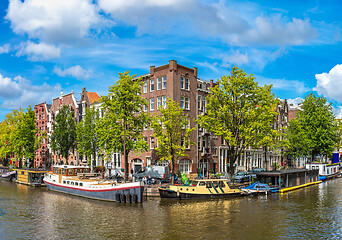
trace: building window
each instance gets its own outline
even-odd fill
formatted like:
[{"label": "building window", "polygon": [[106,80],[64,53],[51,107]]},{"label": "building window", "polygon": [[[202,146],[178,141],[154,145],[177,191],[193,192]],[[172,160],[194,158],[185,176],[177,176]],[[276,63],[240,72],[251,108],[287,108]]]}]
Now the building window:
[{"label": "building window", "polygon": [[199,94],[198,99],[198,110],[202,109],[201,108],[202,98]]},{"label": "building window", "polygon": [[162,97],[160,96],[158,97],[157,98],[157,109],[159,109],[162,105]]},{"label": "building window", "polygon": [[166,76],[163,76],[162,79],[162,89],[166,89],[167,85],[166,78],[167,80]]},{"label": "building window", "polygon": [[185,97],[185,109],[188,110],[190,109],[190,102],[189,99],[190,101],[189,97]]},{"label": "building window", "polygon": [[181,83],[180,81],[181,85],[181,89],[184,89],[185,84],[184,81],[184,77],[181,77]]},{"label": "building window", "polygon": [[181,173],[189,173],[191,170],[191,161],[187,159],[183,159],[179,161],[179,169]]},{"label": "building window", "polygon": [[180,106],[183,110],[185,106],[185,97],[183,96],[181,96]]},{"label": "building window", "polygon": [[206,112],[206,100],[204,96],[202,98],[202,107],[204,112]]},{"label": "building window", "polygon": [[154,98],[150,98],[150,111],[154,111]]},{"label": "building window", "polygon": [[162,80],[160,76],[158,79],[157,77],[157,90],[161,90],[162,84]]},{"label": "building window", "polygon": [[167,106],[167,101],[166,96],[162,96],[162,103],[164,110]]},{"label": "building window", "polygon": [[181,137],[181,146],[185,148],[186,149],[190,149],[190,138]]},{"label": "building window", "polygon": [[147,81],[144,81],[143,89],[143,93],[147,93]]},{"label": "building window", "polygon": [[154,137],[150,137],[150,149],[154,149],[155,145],[155,142]]},{"label": "building window", "polygon": [[189,82],[189,78],[186,78],[185,81],[185,90],[189,90],[190,89]]},{"label": "building window", "polygon": [[150,82],[150,92],[153,92],[154,90],[154,79],[151,79]]},{"label": "building window", "polygon": [[144,104],[143,107],[143,111],[146,112],[148,111],[148,106]]}]

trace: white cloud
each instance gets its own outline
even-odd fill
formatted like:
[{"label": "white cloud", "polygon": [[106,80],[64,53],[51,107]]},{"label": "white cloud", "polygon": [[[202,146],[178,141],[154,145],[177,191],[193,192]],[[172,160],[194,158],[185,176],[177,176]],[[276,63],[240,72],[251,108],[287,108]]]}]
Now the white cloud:
[{"label": "white cloud", "polygon": [[0,103],[1,101],[0,108],[11,109],[18,108],[22,107],[23,108],[29,105],[34,105],[45,101],[52,98],[52,96],[61,91],[61,87],[59,84],[52,86],[46,83],[39,85],[32,85],[30,81],[20,76],[18,76],[13,79],[5,77],[0,74]]},{"label": "white cloud", "polygon": [[19,50],[16,55],[18,56],[22,56],[27,55],[30,60],[34,61],[47,60],[52,59],[59,58],[61,54],[61,50],[60,48],[53,45],[47,44],[43,42],[37,44],[30,41],[26,42],[28,43],[22,43]]},{"label": "white cloud", "polygon": [[[291,108],[293,106],[293,107],[297,107],[302,104],[302,103],[304,100],[304,99],[300,97],[297,97],[293,99],[287,99],[287,101]],[[292,106],[291,105],[292,103]]]},{"label": "white cloud", "polygon": [[92,71],[90,70],[83,69],[80,65],[76,65],[69,68],[67,68],[63,70],[55,65],[53,72],[57,74],[57,75],[61,77],[65,77],[68,75],[75,77],[77,79],[90,79],[88,78],[92,75]]},{"label": "white cloud", "polygon": [[282,48],[278,49],[274,51],[264,50],[252,49],[246,48],[248,49],[244,49],[244,52],[240,52],[239,50],[231,50],[230,52],[226,53],[222,53],[217,56],[218,59],[221,59],[222,63],[222,67],[231,67],[231,66],[235,65],[239,66],[248,64],[254,68],[259,69],[263,69],[267,63],[274,61],[278,58],[284,55],[287,52]]},{"label": "white cloud", "polygon": [[342,91],[341,93],[342,85],[342,64],[338,64],[329,71],[329,73],[325,73],[317,74],[315,75],[317,82],[317,83],[316,87],[312,90],[317,91],[317,92],[320,96],[322,93],[325,97],[336,100],[338,102],[342,102]]},{"label": "white cloud", "polygon": [[10,44],[4,44],[6,45],[0,46],[0,54],[7,53],[8,53],[10,48]]},{"label": "white cloud", "polygon": [[114,20],[122,21],[136,27],[138,34],[157,34],[166,33],[187,35],[196,34],[202,36],[220,38],[230,44],[235,46],[258,45],[266,46],[273,45],[300,45],[305,44],[317,36],[316,31],[307,18],[305,20],[294,18],[290,20],[278,13],[266,17],[254,4],[225,4],[225,1],[209,4],[202,1],[190,0],[178,1],[136,0],[98,0],[99,7],[105,12],[111,14]]},{"label": "white cloud", "polygon": [[299,81],[295,80],[279,79],[275,79],[267,78],[260,76],[256,76],[256,81],[260,83],[259,84],[263,85],[264,84],[271,84],[273,85],[273,89],[288,91],[291,91],[292,95],[294,93],[297,95],[301,95],[307,92],[311,91],[311,88],[307,87],[304,82]]},{"label": "white cloud", "polygon": [[23,2],[20,0],[10,0],[7,14],[5,18],[10,21],[12,30],[18,34],[27,34],[32,39],[39,39],[48,43],[65,43],[70,44],[83,38],[89,35],[90,29],[94,28],[101,24],[101,18],[98,12],[96,5],[92,4],[92,1],[88,0],[26,0]]},{"label": "white cloud", "polygon": [[246,64],[250,63],[249,62],[248,54],[247,52],[243,53],[241,53],[238,51],[234,51],[230,54],[221,54],[220,57],[222,58],[222,62],[223,62],[222,66],[225,67],[233,65],[237,64],[236,65],[238,66]]}]

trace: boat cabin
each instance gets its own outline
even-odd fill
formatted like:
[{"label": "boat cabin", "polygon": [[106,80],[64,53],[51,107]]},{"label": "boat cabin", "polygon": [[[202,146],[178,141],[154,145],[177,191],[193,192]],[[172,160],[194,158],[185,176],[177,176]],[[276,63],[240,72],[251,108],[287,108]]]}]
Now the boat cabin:
[{"label": "boat cabin", "polygon": [[16,171],[16,175],[15,182],[32,186],[43,186],[45,185],[43,181],[44,176],[47,172],[47,170],[37,169],[14,169],[12,170]]},{"label": "boat cabin", "polygon": [[340,170],[340,168],[339,163],[330,164],[321,162],[313,162],[311,163],[306,163],[306,169],[312,170],[313,169],[318,169],[319,171],[319,175],[322,176],[326,176],[333,175],[337,174]]},{"label": "boat cabin", "polygon": [[277,186],[281,189],[284,188],[288,188],[302,185],[310,183],[319,181],[319,178],[318,169],[314,169],[310,170],[306,169],[290,169],[288,170],[282,170],[263,172],[256,173],[257,180],[261,182],[261,183],[265,183],[272,186]]}]

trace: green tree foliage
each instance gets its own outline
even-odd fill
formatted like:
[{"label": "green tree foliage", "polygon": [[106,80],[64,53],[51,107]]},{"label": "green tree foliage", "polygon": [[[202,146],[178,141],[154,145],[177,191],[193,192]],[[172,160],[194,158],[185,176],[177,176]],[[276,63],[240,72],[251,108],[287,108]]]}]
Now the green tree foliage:
[{"label": "green tree foliage", "polygon": [[36,134],[37,134],[36,122],[35,112],[32,110],[31,106],[29,106],[23,116],[15,132],[15,136],[13,137],[16,139],[15,146],[16,152],[19,157],[25,159],[25,166],[30,167],[31,167],[34,159],[35,153],[38,147],[38,138]]},{"label": "green tree foliage", "polygon": [[242,70],[234,66],[230,75],[224,76],[218,80],[218,84],[211,89],[208,97],[207,114],[198,117],[198,123],[203,127],[226,140],[228,147],[228,161],[230,174],[234,173],[235,169],[234,165],[239,157],[246,148],[250,146],[256,148],[273,141],[273,136],[277,133],[271,127],[275,120],[276,113],[275,109],[277,101],[271,91],[271,86],[267,85],[260,87],[252,75],[248,75]]},{"label": "green tree foliage", "polygon": [[143,105],[147,104],[146,100],[139,95],[141,94],[142,78],[136,79],[135,75],[131,76],[129,75],[129,71],[123,73],[119,73],[119,80],[114,85],[110,86],[108,96],[102,96],[103,107],[105,112],[104,117],[100,119],[97,131],[99,139],[99,146],[106,151],[107,155],[109,155],[113,152],[119,152],[123,153],[124,157],[125,181],[128,177],[128,154],[133,151],[147,150],[147,145],[142,136],[142,132],[144,128],[148,123],[149,119],[146,113],[142,113]]},{"label": "green tree foliage", "polygon": [[69,154],[70,150],[74,150],[76,145],[76,128],[74,116],[74,112],[70,110],[69,106],[64,105],[60,110],[56,116],[56,121],[54,126],[54,130],[51,136],[51,147],[54,152],[63,157],[68,161]]},{"label": "green tree foliage", "polygon": [[172,181],[174,181],[174,163],[179,157],[186,156],[186,151],[190,146],[190,140],[189,142],[190,135],[196,128],[190,128],[190,124],[188,116],[184,115],[183,111],[180,107],[179,104],[168,98],[166,108],[161,107],[159,110],[160,114],[155,115],[152,121],[152,125],[154,133],[154,137],[157,137],[158,146],[155,148],[159,157],[161,162],[165,160],[171,162],[172,166]]},{"label": "green tree foliage", "polygon": [[327,99],[323,97],[318,97],[311,93],[312,94],[306,96],[300,109],[298,110],[296,119],[292,119],[289,123],[288,135],[289,147],[288,152],[294,156],[311,155],[313,160],[316,154],[331,155],[338,140],[338,130],[331,104],[327,104]]},{"label": "green tree foliage", "polygon": [[[85,116],[82,120],[77,126],[76,132],[77,138],[77,150],[80,155],[86,157],[88,160],[90,165],[91,156],[93,156],[93,160],[95,161],[96,155],[98,151],[98,144],[97,133],[96,129],[99,118],[99,115],[95,108],[86,108],[85,112]],[[95,166],[94,162],[92,165]]]},{"label": "green tree foliage", "polygon": [[24,110],[22,109],[18,109],[20,110],[14,110],[10,113],[6,115],[4,120],[1,122],[0,127],[0,158],[5,159],[6,159],[6,164],[10,163],[9,162],[9,157],[11,156],[15,157],[16,153],[15,151],[16,149],[16,139],[17,141],[16,134],[17,130],[21,122],[24,115]]}]

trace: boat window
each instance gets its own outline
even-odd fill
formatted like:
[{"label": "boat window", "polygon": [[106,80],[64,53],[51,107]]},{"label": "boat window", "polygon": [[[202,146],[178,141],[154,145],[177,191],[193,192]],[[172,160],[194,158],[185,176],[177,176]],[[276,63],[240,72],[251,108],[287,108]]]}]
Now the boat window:
[{"label": "boat window", "polygon": [[213,187],[216,188],[218,187],[218,182],[216,181],[215,180],[212,184]]},{"label": "boat window", "polygon": [[79,169],[76,169],[76,173],[82,173],[82,169],[81,168],[77,168]]},{"label": "boat window", "polygon": [[75,185],[78,186],[78,182],[75,182]]},{"label": "boat window", "polygon": [[62,174],[65,175],[66,175],[66,169],[62,169]]},{"label": "boat window", "polygon": [[63,184],[66,184],[66,181],[63,181]]},{"label": "boat window", "polygon": [[89,173],[89,169],[87,168],[85,169],[84,170],[85,173]]},{"label": "boat window", "polygon": [[83,183],[79,183],[79,186],[83,186]]},{"label": "boat window", "polygon": [[193,187],[197,186],[198,182],[196,181],[192,181],[190,184],[190,186],[194,186]]},{"label": "boat window", "polygon": [[61,174],[61,169],[59,169],[58,174]]},{"label": "boat window", "polygon": [[205,186],[205,182],[199,182],[199,186]]},{"label": "boat window", "polygon": [[212,188],[212,182],[206,182],[206,187],[208,188]]},{"label": "boat window", "polygon": [[67,181],[67,184],[70,184],[70,181]]},{"label": "boat window", "polygon": [[74,169],[69,169],[69,171],[68,175],[74,175]]},{"label": "boat window", "polygon": [[225,188],[225,185],[223,181],[219,181],[219,187],[223,188],[224,186]]}]

